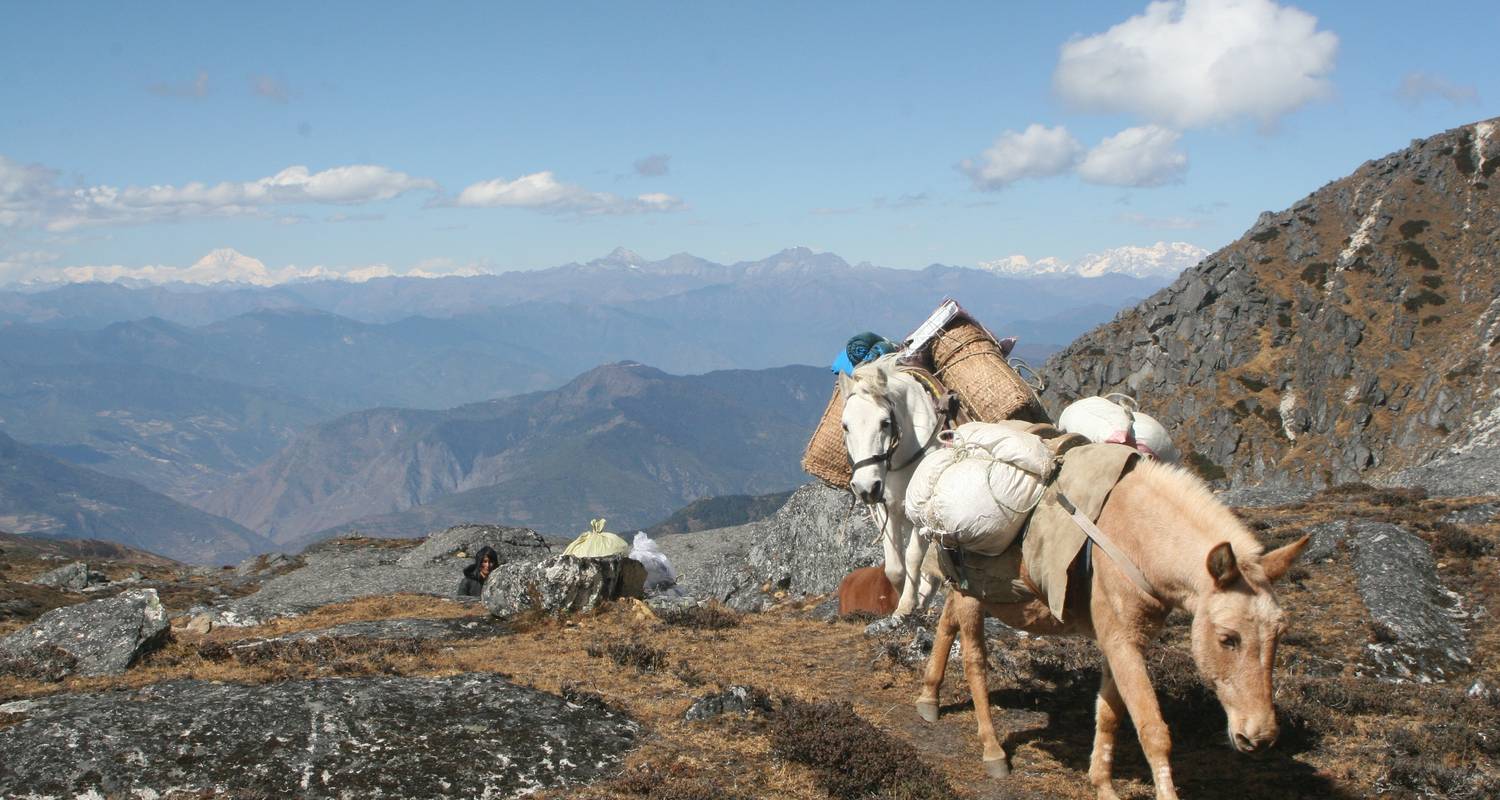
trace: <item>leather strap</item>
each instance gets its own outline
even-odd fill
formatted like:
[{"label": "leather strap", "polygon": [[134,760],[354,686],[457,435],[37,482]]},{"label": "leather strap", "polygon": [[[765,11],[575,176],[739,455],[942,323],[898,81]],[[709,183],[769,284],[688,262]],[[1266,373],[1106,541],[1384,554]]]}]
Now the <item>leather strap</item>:
[{"label": "leather strap", "polygon": [[1057,502],[1085,534],[1089,540],[1098,545],[1115,564],[1139,589],[1152,598],[1160,599],[1143,574],[1123,551],[1116,545],[1114,541],[1083,513],[1063,494],[1059,491],[1056,496]]}]

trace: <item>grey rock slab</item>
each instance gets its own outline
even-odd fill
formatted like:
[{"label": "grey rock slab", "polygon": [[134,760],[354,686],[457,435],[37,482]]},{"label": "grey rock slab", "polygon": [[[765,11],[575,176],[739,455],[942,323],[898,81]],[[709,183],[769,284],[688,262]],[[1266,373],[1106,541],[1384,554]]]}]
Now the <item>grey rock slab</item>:
[{"label": "grey rock slab", "polygon": [[1268,484],[1253,486],[1239,486],[1217,493],[1218,500],[1232,507],[1267,508],[1302,502],[1313,496],[1317,492],[1314,488],[1303,485],[1295,486],[1280,484]]},{"label": "grey rock slab", "polygon": [[1349,523],[1345,521],[1333,521],[1306,527],[1306,532],[1311,538],[1300,559],[1307,564],[1338,556],[1340,545],[1348,538]]},{"label": "grey rock slab", "polygon": [[471,674],[442,678],[343,678],[245,685],[186,680],[160,683],[139,690],[57,696],[2,705],[0,711],[23,715],[23,719],[0,730],[0,797],[157,796],[169,794],[318,798],[514,798],[547,788],[590,783],[614,771],[639,739],[637,723],[608,709],[582,707],[490,674]]},{"label": "grey rock slab", "polygon": [[31,584],[66,590],[82,591],[94,584],[107,582],[103,575],[90,572],[85,562],[73,562],[42,574],[31,581]]},{"label": "grey rock slab", "polygon": [[51,610],[30,625],[0,639],[0,670],[50,680],[59,680],[69,674],[96,676],[122,674],[138,657],[163,641],[168,629],[166,613],[154,589],[136,589],[112,597]]},{"label": "grey rock slab", "polygon": [[1443,518],[1444,522],[1462,525],[1480,525],[1496,523],[1496,517],[1500,515],[1500,502],[1486,502],[1451,512]]},{"label": "grey rock slab", "polygon": [[401,556],[398,562],[401,566],[414,567],[457,558],[463,552],[465,558],[471,558],[481,547],[488,546],[496,550],[503,563],[513,561],[537,561],[550,555],[550,544],[541,536],[531,529],[479,524],[457,525],[429,536],[419,545]]},{"label": "grey rock slab", "polygon": [[1377,675],[1391,680],[1430,682],[1447,680],[1470,669],[1472,650],[1461,622],[1466,616],[1462,598],[1441,585],[1429,544],[1396,524],[1361,522],[1349,525],[1354,553],[1354,567],[1360,596],[1375,625],[1377,641],[1367,645],[1367,655]]}]

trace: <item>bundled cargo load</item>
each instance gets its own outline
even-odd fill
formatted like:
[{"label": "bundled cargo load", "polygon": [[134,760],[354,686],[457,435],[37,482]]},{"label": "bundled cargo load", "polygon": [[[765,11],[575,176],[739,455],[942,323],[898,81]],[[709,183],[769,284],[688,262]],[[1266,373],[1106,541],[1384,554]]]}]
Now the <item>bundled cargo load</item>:
[{"label": "bundled cargo load", "polygon": [[1153,417],[1139,410],[1135,400],[1127,395],[1115,393],[1102,397],[1088,397],[1076,401],[1063,410],[1058,419],[1058,427],[1063,431],[1080,434],[1097,443],[1116,443],[1130,445],[1146,456],[1177,464],[1181,458],[1165,427]]},{"label": "bundled cargo load", "polygon": [[[925,371],[957,397],[965,418],[987,422],[1016,421],[1051,422],[1036,393],[1044,387],[1027,383],[1018,370],[1031,370],[1022,362],[1009,356],[1016,339],[995,337],[964,310],[955,300],[946,300],[898,346],[869,333],[860,334],[849,341],[834,362],[832,371],[848,373],[862,362],[896,351],[902,364]],[[836,386],[803,455],[802,468],[835,488],[847,488],[853,474],[841,428],[844,399]]]},{"label": "bundled cargo load", "polygon": [[1054,462],[1054,454],[1038,436],[1017,425],[969,422],[939,436],[943,445],[920,461],[907,489],[905,508],[908,518],[928,531],[933,540],[948,548],[958,548],[982,555],[999,555],[1009,547],[1042,496]]},{"label": "bundled cargo load", "polygon": [[606,520],[601,518],[590,521],[590,529],[581,534],[568,545],[563,554],[584,558],[607,558],[629,554],[630,546],[620,536],[604,530]]}]

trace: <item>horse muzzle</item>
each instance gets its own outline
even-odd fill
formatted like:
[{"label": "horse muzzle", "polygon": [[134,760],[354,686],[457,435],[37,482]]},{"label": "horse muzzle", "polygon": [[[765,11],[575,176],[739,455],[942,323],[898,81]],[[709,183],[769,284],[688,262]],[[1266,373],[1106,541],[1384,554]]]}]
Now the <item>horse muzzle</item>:
[{"label": "horse muzzle", "polygon": [[857,498],[862,502],[866,504],[874,504],[883,503],[885,499],[884,492],[885,487],[882,480],[876,480],[866,487],[850,486]]}]

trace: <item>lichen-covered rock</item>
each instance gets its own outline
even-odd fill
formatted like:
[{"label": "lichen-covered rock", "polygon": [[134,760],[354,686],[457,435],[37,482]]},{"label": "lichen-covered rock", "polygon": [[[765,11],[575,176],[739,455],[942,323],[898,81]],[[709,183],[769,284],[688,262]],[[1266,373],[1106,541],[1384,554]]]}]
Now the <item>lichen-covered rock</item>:
[{"label": "lichen-covered rock", "polygon": [[1375,626],[1375,641],[1367,646],[1367,653],[1378,675],[1391,679],[1423,682],[1444,681],[1470,669],[1472,650],[1460,620],[1466,616],[1460,597],[1440,584],[1430,547],[1424,540],[1394,524],[1363,521],[1350,524],[1354,555],[1354,568],[1361,598]]},{"label": "lichen-covered rock", "polygon": [[102,574],[90,571],[84,562],[74,562],[44,573],[30,582],[36,585],[74,591],[83,591],[91,585],[106,583],[107,579]]},{"label": "lichen-covered rock", "polygon": [[591,782],[613,771],[638,741],[638,725],[609,709],[580,707],[487,673],[432,679],[384,677],[289,681],[257,686],[185,680],[157,684],[135,691],[57,696],[2,705],[0,712],[23,717],[0,730],[0,751],[7,755],[0,773],[0,796],[63,797],[207,796],[329,798],[512,798],[549,788]]},{"label": "lichen-covered rock", "polygon": [[592,558],[558,555],[540,561],[503,564],[490,574],[480,599],[496,617],[507,618],[529,611],[558,615],[591,610],[603,602],[624,597],[644,598],[645,569],[639,563],[626,557]]},{"label": "lichen-covered rock", "polygon": [[[678,584],[691,595],[718,600],[740,610],[757,611],[773,600],[763,589],[794,595],[821,594],[834,591],[851,569],[880,563],[883,555],[877,532],[865,507],[851,505],[849,493],[814,481],[796,490],[781,509],[767,519],[729,529],[661,537],[658,542],[682,574]],[[699,557],[694,551],[695,543],[722,539],[738,543],[730,549],[705,547],[706,557]]]},{"label": "lichen-covered rock", "polygon": [[154,589],[139,589],[125,592],[116,596],[49,611],[32,624],[0,640],[0,670],[47,680],[59,680],[69,674],[96,676],[121,674],[140,656],[162,642],[168,630],[166,614]]},{"label": "lichen-covered rock", "polygon": [[453,558],[462,553],[471,558],[481,547],[489,546],[497,552],[503,563],[514,561],[537,561],[550,555],[550,546],[537,532],[524,528],[477,524],[457,525],[431,535],[421,544],[404,554],[398,562],[401,566],[413,567]]},{"label": "lichen-covered rock", "polygon": [[696,699],[683,716],[686,721],[700,721],[727,714],[747,714],[755,712],[768,713],[773,709],[770,698],[763,692],[752,687],[741,685],[732,685],[720,691]]},{"label": "lichen-covered rock", "polygon": [[[1243,236],[1183,273],[1175,282],[1054,354],[1040,371],[1048,387],[1042,398],[1054,412],[1079,397],[1126,391],[1172,430],[1192,465],[1207,477],[1240,485],[1274,481],[1317,486],[1355,481],[1424,485],[1435,494],[1488,494],[1500,479],[1500,369],[1496,369],[1495,344],[1500,333],[1500,225],[1500,194],[1491,185],[1500,161],[1499,119],[1448,130],[1368,163],[1279,212],[1264,214]],[[1443,462],[1431,470],[1420,467],[1435,455]]]}]

